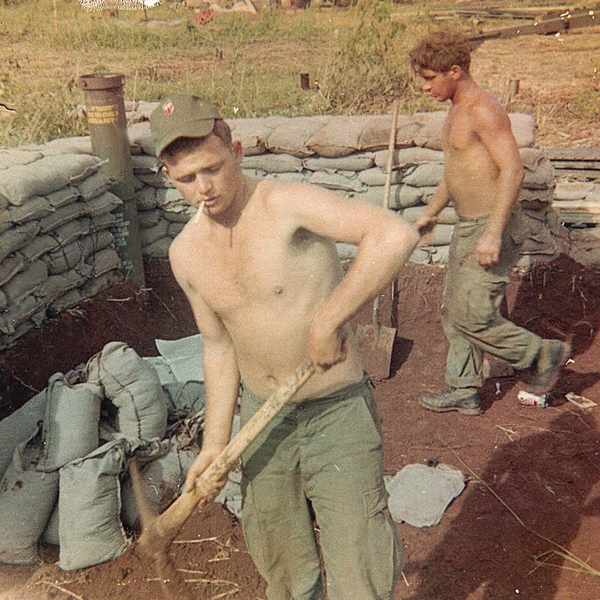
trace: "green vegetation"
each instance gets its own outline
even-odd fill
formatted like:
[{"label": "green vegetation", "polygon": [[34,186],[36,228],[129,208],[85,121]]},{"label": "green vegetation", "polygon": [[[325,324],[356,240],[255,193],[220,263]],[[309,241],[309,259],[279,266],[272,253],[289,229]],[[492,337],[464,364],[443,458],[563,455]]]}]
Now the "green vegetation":
[{"label": "green vegetation", "polygon": [[403,44],[407,28],[400,20],[391,20],[391,7],[389,3],[360,0],[356,6],[354,20],[345,31],[340,34],[329,67],[325,70],[321,80],[321,86],[324,109],[345,110],[364,110],[383,100],[388,100],[406,88],[409,77]]},{"label": "green vegetation", "polygon": [[[347,7],[314,5],[303,11],[285,11],[263,6],[256,15],[233,11],[215,12],[213,21],[203,26],[194,23],[195,11],[165,0],[162,5],[147,10],[87,12],[74,0],[5,0],[0,7],[0,47],[4,59],[0,68],[0,102],[17,112],[0,111],[0,145],[14,146],[87,133],[87,122],[76,111],[84,102],[79,76],[99,72],[124,73],[126,99],[156,101],[175,91],[192,92],[216,99],[226,117],[251,117],[272,115],[357,114],[388,112],[394,99],[399,99],[403,113],[444,108],[419,93],[418,85],[409,68],[408,49],[432,25],[431,10],[426,1],[348,0]],[[596,75],[597,59],[584,68],[587,79],[581,87],[563,88],[568,97],[557,99],[551,91],[526,89],[510,108],[536,114],[541,131],[550,130],[555,115],[565,119],[597,119],[599,112]],[[477,79],[501,97],[506,83],[498,77],[493,57],[487,61],[487,71],[476,72]],[[300,73],[309,73],[310,89],[300,87]],[[521,74],[526,65],[514,67],[512,58],[510,68]],[[467,28],[474,26],[463,20],[454,24]],[[438,5],[448,8],[455,4],[438,0]],[[504,23],[494,20],[490,27],[501,27]],[[587,73],[593,67],[593,79]]]},{"label": "green vegetation", "polygon": [[578,93],[568,105],[567,110],[577,117],[597,122],[598,118],[600,118],[600,94],[592,88],[583,92]]},{"label": "green vegetation", "polygon": [[[392,4],[378,0],[361,0],[352,8],[311,8],[293,13],[264,7],[257,14],[216,12],[210,25],[195,25],[193,11],[171,3],[143,11],[119,11],[115,19],[108,11],[86,12],[73,0],[40,0],[34,5],[30,2],[0,6],[0,44],[6,48],[0,78],[0,102],[18,111],[15,116],[0,119],[0,144],[10,146],[87,133],[85,120],[75,116],[77,106],[83,104],[83,93],[78,82],[80,75],[97,72],[117,72],[126,74],[125,98],[155,101],[176,90],[193,92],[217,99],[226,116],[252,117],[272,114],[305,115],[326,113],[349,114],[385,109],[401,91],[407,107],[427,106],[417,93],[407,94],[409,76],[406,47],[413,39],[402,20],[390,18]],[[300,86],[300,72],[309,72],[311,88],[303,91]]]}]

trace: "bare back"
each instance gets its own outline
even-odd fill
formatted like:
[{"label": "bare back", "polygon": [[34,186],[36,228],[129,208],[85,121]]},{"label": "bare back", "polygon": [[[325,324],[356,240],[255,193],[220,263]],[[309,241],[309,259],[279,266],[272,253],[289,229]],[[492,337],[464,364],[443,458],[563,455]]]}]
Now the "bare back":
[{"label": "bare back", "polygon": [[502,106],[491,94],[478,87],[477,91],[461,102],[455,102],[445,122],[442,134],[442,144],[445,155],[445,182],[448,193],[455,204],[457,213],[464,218],[474,218],[491,215],[495,203],[504,192],[499,181],[504,157],[519,161],[518,150],[512,132],[509,118]]},{"label": "bare back", "polygon": [[[219,227],[205,215],[199,223],[189,222],[174,243],[171,254],[174,270],[185,273],[192,294],[197,295],[221,320],[233,343],[242,380],[253,391],[263,397],[269,396],[305,357],[309,331],[314,316],[341,279],[342,271],[334,242],[297,227],[293,219],[287,217],[286,202],[302,202],[302,198],[290,199],[282,185],[274,182],[247,180],[255,189],[234,228]],[[348,356],[345,361],[312,378],[297,399],[322,395],[360,379],[363,369],[355,342],[348,327]]]}]

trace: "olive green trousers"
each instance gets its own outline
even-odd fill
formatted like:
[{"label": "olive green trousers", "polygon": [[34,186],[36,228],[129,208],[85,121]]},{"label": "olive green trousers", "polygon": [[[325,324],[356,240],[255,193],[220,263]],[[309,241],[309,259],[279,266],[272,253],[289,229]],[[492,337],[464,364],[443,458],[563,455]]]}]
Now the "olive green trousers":
[{"label": "olive green trousers", "polygon": [[486,269],[480,265],[475,256],[475,246],[487,222],[487,218],[460,221],[456,224],[451,241],[448,268],[446,277],[442,313],[442,322],[449,345],[446,366],[446,384],[455,387],[480,387],[483,382],[483,352],[504,361],[517,369],[526,369],[534,363],[541,346],[542,338],[502,317],[500,310],[511,271],[518,259],[520,246],[525,238],[526,232],[523,227],[520,214],[516,211],[504,231],[499,265]]},{"label": "olive green trousers", "polygon": [[[403,562],[402,546],[387,506],[387,493],[384,485],[380,421],[367,377],[363,380],[329,396],[288,405],[283,410],[243,455],[242,491],[243,495],[242,524],[249,551],[259,571],[267,582],[267,599],[272,600],[317,600],[325,597],[319,548],[322,554],[328,598],[332,600],[392,600],[395,582],[401,573]],[[242,426],[262,405],[264,401],[243,388],[241,406]]]}]

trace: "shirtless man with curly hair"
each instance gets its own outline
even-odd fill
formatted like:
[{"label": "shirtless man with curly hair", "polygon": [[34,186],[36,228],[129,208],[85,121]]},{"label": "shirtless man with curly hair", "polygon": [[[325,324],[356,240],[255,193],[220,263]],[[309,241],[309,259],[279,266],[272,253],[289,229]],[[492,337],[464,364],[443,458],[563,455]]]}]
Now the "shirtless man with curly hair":
[{"label": "shirtless man with curly hair", "polygon": [[569,356],[570,344],[556,340],[545,340],[508,320],[499,313],[511,271],[519,257],[520,246],[527,234],[519,210],[518,201],[524,172],[518,147],[506,111],[495,97],[475,82],[470,73],[471,51],[469,40],[460,32],[447,28],[432,33],[417,44],[410,53],[412,68],[423,80],[422,90],[439,102],[451,101],[451,107],[442,130],[442,146],[445,157],[444,178],[416,226],[422,234],[432,230],[440,211],[449,204],[453,205],[459,218],[452,237],[442,312],[442,321],[449,344],[446,367],[447,390],[437,394],[425,395],[420,398],[421,406],[436,412],[457,411],[471,416],[481,413],[478,389],[483,383],[483,352],[505,361],[517,369],[535,369],[531,387],[537,393],[548,393],[556,383],[560,370]]}]

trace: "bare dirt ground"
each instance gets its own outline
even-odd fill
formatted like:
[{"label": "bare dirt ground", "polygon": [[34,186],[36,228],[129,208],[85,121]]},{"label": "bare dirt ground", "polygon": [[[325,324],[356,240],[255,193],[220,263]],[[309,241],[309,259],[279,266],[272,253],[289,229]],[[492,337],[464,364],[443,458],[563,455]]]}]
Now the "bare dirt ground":
[{"label": "bare dirt ground", "polygon": [[[397,588],[396,599],[464,600],[469,599],[588,600],[600,597],[600,558],[597,541],[600,536],[600,408],[581,410],[565,400],[565,394],[571,391],[600,403],[600,336],[600,280],[598,272],[564,255],[512,280],[505,309],[515,321],[546,337],[573,338],[573,356],[559,381],[548,408],[526,408],[518,405],[517,392],[526,388],[527,376],[488,380],[483,389],[483,413],[480,417],[429,413],[418,405],[418,394],[444,386],[445,339],[439,318],[444,268],[408,265],[400,276],[397,308],[398,328],[390,379],[377,382],[376,397],[384,422],[385,466],[390,476],[406,465],[434,460],[459,467],[469,480],[465,490],[450,506],[440,524],[424,530],[398,523],[406,554],[405,578]],[[80,313],[64,314],[53,324],[30,334],[0,356],[2,408],[10,411],[45,386],[51,374],[72,369],[114,339],[127,342],[143,356],[155,355],[154,338],[173,339],[196,332],[190,312],[164,261],[147,263],[147,290],[141,291],[124,284],[83,305]],[[213,505],[187,522],[169,555],[197,598],[265,599],[265,588],[246,551],[239,521],[219,505]],[[43,564],[38,567],[0,567],[0,600],[48,600],[52,598],[158,600],[164,597],[155,569],[137,554],[135,543],[126,554],[108,563],[80,571],[64,572],[56,564],[57,548],[42,547]],[[382,320],[392,316],[388,297],[382,303]],[[357,318],[357,322],[370,322],[369,306]]]},{"label": "bare dirt ground", "polygon": [[[406,554],[405,579],[399,583],[395,599],[468,600],[591,600],[600,598],[600,407],[582,411],[564,399],[571,391],[600,403],[600,309],[599,244],[576,234],[578,245],[567,255],[512,280],[505,308],[512,319],[545,337],[573,337],[574,353],[556,388],[548,408],[522,408],[517,401],[518,390],[526,388],[526,376],[488,380],[483,390],[484,413],[479,417],[429,413],[418,405],[418,395],[443,388],[446,343],[439,317],[444,269],[409,265],[400,276],[397,309],[398,332],[390,379],[377,382],[376,397],[383,420],[386,473],[393,475],[406,464],[439,461],[459,467],[469,480],[465,491],[450,506],[440,524],[424,530],[398,523]],[[0,419],[45,387],[54,372],[65,372],[89,358],[109,341],[124,340],[143,356],[155,355],[154,338],[175,339],[196,332],[191,314],[165,263],[148,263],[146,291],[123,284],[28,336],[0,354]],[[521,95],[509,109],[535,113],[539,123],[538,143],[543,146],[600,146],[597,119],[584,116],[598,94],[598,27],[554,37],[531,36],[504,41],[487,41],[478,48],[473,57],[474,75],[501,98],[509,77],[521,78]],[[170,552],[172,563],[180,569],[197,599],[264,600],[266,590],[246,551],[239,522],[218,504],[190,518]],[[135,547],[112,562],[80,571],[64,572],[56,565],[57,549],[43,546],[40,567],[0,567],[0,600],[42,600],[72,598],[83,600],[158,600],[165,597],[153,567],[138,556]],[[47,68],[48,62],[32,55],[23,68]],[[391,315],[390,298],[384,298],[381,315]],[[355,320],[370,323],[369,306]]]}]

